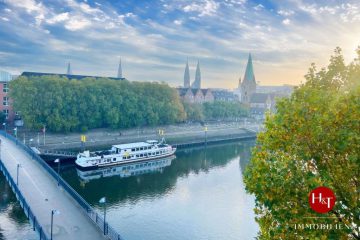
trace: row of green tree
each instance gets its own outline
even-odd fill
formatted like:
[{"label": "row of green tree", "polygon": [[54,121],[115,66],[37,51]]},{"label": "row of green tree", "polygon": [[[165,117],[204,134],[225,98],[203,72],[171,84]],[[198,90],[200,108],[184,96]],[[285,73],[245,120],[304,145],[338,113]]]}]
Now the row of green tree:
[{"label": "row of green tree", "polygon": [[[357,58],[346,66],[340,48],[337,48],[327,67],[318,70],[313,63],[305,77],[307,82],[296,89],[290,98],[279,100],[277,104],[277,112],[267,117],[265,124],[265,131],[258,135],[257,144],[244,178],[248,192],[254,194],[256,198],[256,207],[257,221],[260,227],[259,239],[360,239],[360,121],[360,47],[357,52]],[[335,207],[326,214],[318,214],[309,207],[309,195],[311,191],[320,186],[324,186],[333,190],[336,197]],[[297,227],[297,224],[322,224],[329,227],[325,230]]]},{"label": "row of green tree", "polygon": [[80,80],[76,80],[58,76],[50,75],[46,76],[20,77],[10,83],[10,95],[13,100],[14,109],[20,111],[27,128],[34,129],[40,129],[44,125],[50,130],[55,132],[84,131],[90,129],[103,127],[118,128],[125,128],[141,126],[149,126],[178,123],[188,120],[201,121],[207,119],[225,119],[245,115],[247,111],[238,103],[208,103],[201,105],[182,103],[176,90],[163,83],[118,81],[105,78],[101,79],[87,78]]}]

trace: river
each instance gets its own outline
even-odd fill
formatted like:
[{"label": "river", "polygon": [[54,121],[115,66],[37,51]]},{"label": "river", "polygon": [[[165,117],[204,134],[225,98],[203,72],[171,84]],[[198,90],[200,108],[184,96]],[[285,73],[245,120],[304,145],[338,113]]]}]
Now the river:
[{"label": "river", "polygon": [[[81,172],[72,167],[60,170],[62,177],[92,206],[103,214],[104,207],[97,201],[104,196],[107,200],[106,209],[106,217],[110,224],[127,240],[166,240],[170,239],[177,240],[217,239],[231,240],[252,239],[256,236],[258,229],[253,211],[254,205],[254,197],[246,193],[243,181],[243,171],[250,158],[250,149],[254,144],[253,140],[197,148],[185,149],[177,151],[175,159],[170,158],[154,161],[147,163],[122,166],[94,171]],[[4,179],[1,174],[0,181],[1,195],[0,216],[0,239],[13,239],[14,232],[20,232],[29,239],[34,238],[31,228]]]}]

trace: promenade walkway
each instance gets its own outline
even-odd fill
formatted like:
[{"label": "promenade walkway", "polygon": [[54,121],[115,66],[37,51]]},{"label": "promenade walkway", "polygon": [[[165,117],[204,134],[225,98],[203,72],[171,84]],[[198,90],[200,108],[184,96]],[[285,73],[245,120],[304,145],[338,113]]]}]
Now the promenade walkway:
[{"label": "promenade walkway", "polygon": [[42,165],[30,155],[12,141],[0,135],[1,144],[0,155],[2,162],[12,177],[12,179],[16,182],[18,170],[18,187],[24,198],[30,207],[39,224],[42,228],[48,239],[50,239],[51,214],[52,210],[56,210],[61,213],[54,215],[53,234],[53,239],[60,240],[90,240],[107,239],[103,234],[102,230],[91,220],[84,209],[78,203],[64,188],[58,186],[57,182]]}]

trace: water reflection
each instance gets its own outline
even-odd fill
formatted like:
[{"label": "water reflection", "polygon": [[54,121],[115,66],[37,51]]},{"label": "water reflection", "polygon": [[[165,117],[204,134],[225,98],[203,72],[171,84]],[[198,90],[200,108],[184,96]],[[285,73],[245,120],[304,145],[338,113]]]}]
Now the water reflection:
[{"label": "water reflection", "polygon": [[135,174],[136,169],[123,170],[123,166],[116,167],[83,172],[74,168],[68,169],[62,172],[63,178],[82,196],[87,200],[90,205],[98,206],[98,201],[101,197],[106,196],[109,204],[118,204],[124,201],[130,201],[134,203],[138,200],[145,197],[150,198],[155,198],[172,191],[178,179],[186,177],[193,173],[196,174],[203,172],[208,173],[211,169],[225,167],[229,162],[235,158],[239,159],[240,168],[242,172],[249,160],[250,153],[250,149],[254,144],[253,140],[248,142],[242,142],[227,144],[221,144],[213,146],[194,148],[181,150],[176,153],[176,159],[172,159],[157,170],[156,167],[149,166],[149,170],[144,169],[144,173],[148,172],[152,174]]},{"label": "water reflection", "polygon": [[81,183],[84,184],[92,180],[109,177],[115,176],[119,176],[121,178],[125,178],[127,177],[158,172],[162,173],[164,168],[170,166],[172,161],[177,157],[174,155],[169,157],[158,159],[145,161],[134,163],[126,164],[93,170],[89,170],[85,171],[76,168],[77,174],[82,181]]},{"label": "water reflection", "polygon": [[19,203],[16,198],[2,173],[0,171],[0,234],[0,239],[36,239],[36,234],[32,230],[32,228]]}]

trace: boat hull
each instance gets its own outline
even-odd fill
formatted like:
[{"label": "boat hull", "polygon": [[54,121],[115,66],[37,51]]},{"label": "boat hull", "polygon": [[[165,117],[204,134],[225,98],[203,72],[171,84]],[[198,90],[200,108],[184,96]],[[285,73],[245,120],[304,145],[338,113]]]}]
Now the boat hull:
[{"label": "boat hull", "polygon": [[176,148],[173,148],[172,151],[166,154],[154,156],[143,158],[133,159],[129,159],[120,161],[112,162],[101,164],[90,166],[82,166],[76,163],[76,161],[75,160],[76,168],[77,168],[81,170],[92,170],[107,167],[118,165],[122,165],[131,163],[140,162],[157,159],[164,158],[174,155]]}]

